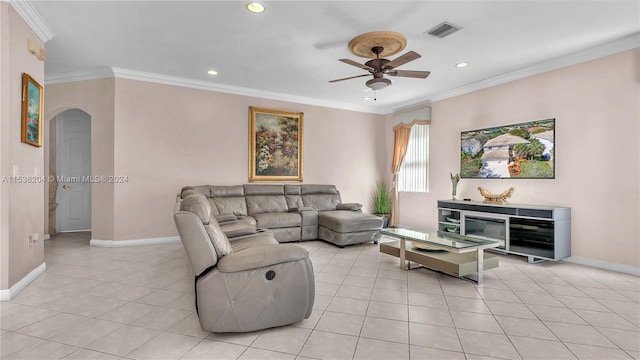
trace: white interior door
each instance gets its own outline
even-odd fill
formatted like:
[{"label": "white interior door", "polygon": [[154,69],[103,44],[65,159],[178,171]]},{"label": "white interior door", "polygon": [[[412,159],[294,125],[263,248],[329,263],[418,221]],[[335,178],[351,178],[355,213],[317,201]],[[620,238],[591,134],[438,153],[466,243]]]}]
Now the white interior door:
[{"label": "white interior door", "polygon": [[58,232],[64,231],[87,230],[91,228],[91,167],[91,128],[90,115],[80,110],[74,109],[63,112],[56,117],[56,161],[58,181],[56,200],[58,204],[56,211],[56,228]]}]

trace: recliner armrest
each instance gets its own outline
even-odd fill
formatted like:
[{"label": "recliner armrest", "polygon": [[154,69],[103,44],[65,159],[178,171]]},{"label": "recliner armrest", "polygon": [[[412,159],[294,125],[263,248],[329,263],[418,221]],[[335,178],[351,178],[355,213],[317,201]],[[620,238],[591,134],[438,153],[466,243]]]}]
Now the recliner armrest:
[{"label": "recliner armrest", "polygon": [[254,234],[257,232],[256,228],[251,224],[245,221],[234,221],[220,224],[221,229],[230,240],[237,237]]},{"label": "recliner armrest", "polygon": [[226,214],[222,215],[216,215],[215,217],[219,224],[225,224],[223,223],[238,221],[238,217],[236,215],[230,214]]},{"label": "recliner armrest", "polygon": [[340,203],[342,204],[338,204],[336,208],[338,210],[343,210],[358,211],[362,209],[362,204],[356,203]]},{"label": "recliner armrest", "polygon": [[287,262],[296,261],[308,258],[309,254],[305,248],[294,244],[275,244],[273,245],[265,245],[257,246],[240,251],[234,252],[219,259],[217,265],[217,269],[222,273],[236,272],[265,267]]}]

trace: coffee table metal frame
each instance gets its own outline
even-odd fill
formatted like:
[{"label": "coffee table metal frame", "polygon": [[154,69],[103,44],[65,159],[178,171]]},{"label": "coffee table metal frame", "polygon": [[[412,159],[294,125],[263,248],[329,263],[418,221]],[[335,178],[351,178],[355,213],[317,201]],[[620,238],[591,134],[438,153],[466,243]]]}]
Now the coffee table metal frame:
[{"label": "coffee table metal frame", "polygon": [[414,241],[427,244],[435,249],[461,254],[462,253],[477,252],[477,279],[465,278],[474,281],[479,285],[483,284],[484,254],[484,249],[498,247],[500,242],[490,240],[482,239],[451,233],[433,230],[426,230],[403,228],[383,228],[380,232],[384,235],[399,239],[400,243],[400,268],[404,270],[408,270],[406,262],[406,241]]}]

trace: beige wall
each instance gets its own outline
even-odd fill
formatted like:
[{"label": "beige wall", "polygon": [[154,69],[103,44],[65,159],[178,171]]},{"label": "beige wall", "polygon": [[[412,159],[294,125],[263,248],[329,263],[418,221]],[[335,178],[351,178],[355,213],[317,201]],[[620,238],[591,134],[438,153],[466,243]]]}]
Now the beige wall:
[{"label": "beige wall", "polygon": [[[46,128],[49,132],[51,120],[64,111],[75,108],[83,110],[91,116],[91,161],[92,175],[109,175],[114,173],[114,79],[102,79],[98,80],[85,81],[62,84],[47,85],[45,95],[45,110]],[[114,184],[106,183],[93,183],[92,188],[92,228],[94,239],[113,239],[114,219]],[[46,154],[48,159],[49,146],[45,143]],[[49,165],[47,160],[45,169],[48,173]],[[42,210],[48,214],[48,207]]]},{"label": "beige wall", "polygon": [[[254,106],[304,112],[304,183],[332,183],[338,187],[345,202],[361,202],[369,209],[371,205],[370,194],[377,179],[383,172],[385,154],[384,139],[384,116],[292,103],[123,79],[106,79],[47,86],[48,119],[69,108],[78,107],[90,114],[92,122],[92,142],[105,140],[102,152],[92,147],[93,174],[128,176],[129,183],[110,185],[114,195],[107,192],[98,199],[94,190],[92,212],[93,238],[101,240],[120,240],[158,238],[177,235],[172,217],[175,196],[182,186],[198,184],[242,184],[248,182],[248,107]],[[97,173],[95,163],[113,163],[112,171]],[[94,127],[99,118],[107,124],[105,134]],[[98,229],[98,225],[111,227],[111,231]],[[113,88],[105,85],[109,83],[114,84]],[[97,216],[101,211],[106,217]],[[112,93],[112,104],[108,101]]]},{"label": "beige wall", "polygon": [[433,103],[430,133],[430,192],[426,194],[402,194],[400,222],[404,225],[437,227],[437,200],[451,198],[451,185],[449,172],[459,172],[459,136],[462,131],[556,117],[556,178],[552,180],[498,180],[462,179],[458,186],[458,197],[483,200],[476,188],[481,185],[496,194],[512,186],[516,188],[510,202],[515,203],[566,206],[572,207],[572,255],[586,258],[635,266],[640,266],[640,140],[640,99],[638,69],[640,49],[621,53]]},{"label": "beige wall", "polygon": [[[0,6],[0,69],[1,73],[0,94],[0,145],[1,149],[0,166],[3,176],[12,177],[14,164],[19,167],[18,175],[36,176],[44,174],[43,149],[26,144],[21,143],[21,109],[22,73],[26,72],[41,84],[44,84],[44,63],[40,61],[27,50],[27,40],[31,39],[43,45],[35,34],[9,4],[2,2]],[[44,218],[42,210],[44,206],[44,183],[21,184],[1,182],[0,215],[1,220],[0,239],[0,289],[8,289],[34,269],[43,263],[43,241]],[[38,234],[40,239],[34,246],[28,247],[28,234]]]}]

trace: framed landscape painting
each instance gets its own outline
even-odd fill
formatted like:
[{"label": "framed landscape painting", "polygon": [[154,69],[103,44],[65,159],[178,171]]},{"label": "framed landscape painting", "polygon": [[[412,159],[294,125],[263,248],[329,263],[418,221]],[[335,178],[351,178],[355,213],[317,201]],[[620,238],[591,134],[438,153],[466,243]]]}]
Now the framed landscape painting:
[{"label": "framed landscape painting", "polygon": [[460,154],[461,178],[492,178],[555,179],[555,119],[540,120],[497,127],[467,131],[461,133]]},{"label": "framed landscape painting", "polygon": [[43,90],[42,86],[29,75],[23,72],[22,81],[23,88],[22,95],[22,127],[21,138],[22,142],[35,146],[40,147],[42,146],[42,132]]},{"label": "framed landscape painting", "polygon": [[262,108],[250,107],[249,125],[250,129],[249,138],[249,182],[269,181],[301,182],[303,177],[303,113]]}]

